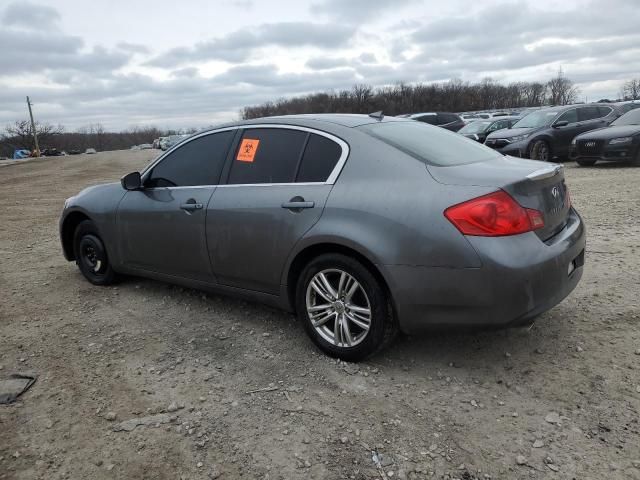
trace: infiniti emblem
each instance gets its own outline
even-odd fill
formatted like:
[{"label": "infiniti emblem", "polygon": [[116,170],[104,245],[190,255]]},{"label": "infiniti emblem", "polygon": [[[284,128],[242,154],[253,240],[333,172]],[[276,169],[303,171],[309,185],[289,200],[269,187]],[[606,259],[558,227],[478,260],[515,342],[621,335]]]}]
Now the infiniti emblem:
[{"label": "infiniti emblem", "polygon": [[556,199],[560,196],[560,189],[556,186],[552,188],[551,192],[552,196]]}]

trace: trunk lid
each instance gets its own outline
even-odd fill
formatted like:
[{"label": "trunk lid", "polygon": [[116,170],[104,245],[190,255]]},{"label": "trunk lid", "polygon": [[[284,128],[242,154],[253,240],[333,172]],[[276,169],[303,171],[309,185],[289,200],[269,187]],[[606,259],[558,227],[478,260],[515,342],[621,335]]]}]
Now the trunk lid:
[{"label": "trunk lid", "polygon": [[552,237],[566,225],[570,208],[567,189],[562,165],[551,164],[539,161],[518,159],[511,157],[498,157],[487,161],[447,167],[428,165],[428,170],[434,179],[440,183],[449,185],[493,187],[497,190],[502,189],[511,195],[521,206],[542,212],[545,224],[543,228],[534,231],[544,242]]}]

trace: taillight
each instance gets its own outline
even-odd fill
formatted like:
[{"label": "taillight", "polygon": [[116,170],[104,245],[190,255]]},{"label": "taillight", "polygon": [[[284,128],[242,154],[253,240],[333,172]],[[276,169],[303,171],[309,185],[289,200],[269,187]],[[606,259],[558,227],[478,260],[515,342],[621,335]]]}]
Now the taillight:
[{"label": "taillight", "polygon": [[478,236],[505,236],[519,234],[539,229],[544,227],[544,218],[540,211],[523,207],[504,191],[500,190],[496,192],[455,205],[446,209],[444,214],[463,235]]}]

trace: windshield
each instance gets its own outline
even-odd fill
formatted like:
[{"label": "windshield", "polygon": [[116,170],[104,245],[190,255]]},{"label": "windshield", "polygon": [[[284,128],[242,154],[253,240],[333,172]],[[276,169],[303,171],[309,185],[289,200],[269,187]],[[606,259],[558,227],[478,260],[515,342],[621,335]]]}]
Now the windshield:
[{"label": "windshield", "polygon": [[558,111],[538,111],[529,114],[517,122],[512,128],[535,128],[550,125],[559,113]]},{"label": "windshield", "polygon": [[418,122],[406,122],[399,121],[363,125],[359,128],[374,137],[412,156],[425,163],[440,166],[448,166],[468,164],[489,160],[500,156],[496,151],[484,146],[461,135],[449,131],[440,127],[436,127]]},{"label": "windshield", "polygon": [[635,109],[628,112],[617,119],[610,125],[614,126],[638,125],[640,125],[640,109]]},{"label": "windshield", "polygon": [[463,127],[458,133],[468,133],[470,134],[483,132],[491,126],[493,122],[489,121],[475,121]]}]

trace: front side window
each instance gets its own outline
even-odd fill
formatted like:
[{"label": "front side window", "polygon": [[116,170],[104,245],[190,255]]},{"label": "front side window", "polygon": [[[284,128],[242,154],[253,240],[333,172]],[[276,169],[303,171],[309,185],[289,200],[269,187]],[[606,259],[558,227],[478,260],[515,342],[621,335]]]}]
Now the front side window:
[{"label": "front side window", "polygon": [[512,128],[537,128],[551,125],[551,124],[558,114],[556,110],[550,111],[546,111],[538,111],[528,114],[517,122]]},{"label": "front side window", "polygon": [[600,118],[605,117],[610,114],[613,110],[611,107],[604,106],[601,106],[597,107],[599,111],[599,116]]},{"label": "front side window", "polygon": [[575,109],[571,109],[562,114],[558,119],[557,122],[566,121],[570,124],[575,123],[578,121],[578,117],[577,110]]},{"label": "front side window", "polygon": [[221,172],[225,162],[231,142],[235,132],[231,130],[207,135],[190,140],[171,152],[153,167],[145,182],[145,186],[149,188],[208,185],[214,185],[218,184]]},{"label": "front side window", "polygon": [[637,110],[632,110],[623,115],[610,124],[614,126],[640,125],[640,109],[635,109]]},{"label": "front side window", "polygon": [[280,128],[257,128],[245,130],[232,159],[232,164],[227,184],[236,184],[293,183],[295,178],[297,167],[307,139],[308,133],[304,131]]},{"label": "front side window", "polygon": [[496,151],[476,142],[470,142],[466,137],[444,129],[428,127],[417,122],[406,122],[398,121],[364,125],[359,128],[376,138],[408,154],[427,164],[441,166],[463,165],[502,157]]}]

